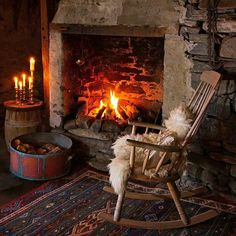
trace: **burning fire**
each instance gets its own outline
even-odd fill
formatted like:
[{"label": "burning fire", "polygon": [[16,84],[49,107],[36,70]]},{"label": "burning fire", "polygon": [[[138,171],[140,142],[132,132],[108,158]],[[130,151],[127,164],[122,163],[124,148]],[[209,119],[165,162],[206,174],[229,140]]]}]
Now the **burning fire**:
[{"label": "burning fire", "polygon": [[101,100],[100,101],[100,105],[99,109],[98,114],[99,112],[99,111],[103,111],[103,113],[101,117],[102,118],[107,115],[108,117],[113,115],[109,114],[113,112],[114,112],[116,117],[119,119],[123,119],[122,118],[118,110],[118,106],[119,98],[116,96],[114,91],[110,91],[110,98],[108,102]]},{"label": "burning fire", "polygon": [[114,95],[116,94],[112,91],[110,91],[110,102],[111,108],[115,111],[116,115],[120,120],[121,118],[121,116],[118,111],[118,104],[119,98]]}]

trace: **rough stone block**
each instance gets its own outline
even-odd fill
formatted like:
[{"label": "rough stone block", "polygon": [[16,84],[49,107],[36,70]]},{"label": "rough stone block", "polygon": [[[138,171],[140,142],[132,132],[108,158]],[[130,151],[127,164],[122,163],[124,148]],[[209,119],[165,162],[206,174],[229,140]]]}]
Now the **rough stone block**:
[{"label": "rough stone block", "polygon": [[181,21],[182,25],[190,27],[197,27],[198,25],[197,21],[189,19],[184,19],[182,23]]},{"label": "rough stone block", "polygon": [[207,11],[204,9],[202,10],[194,8],[194,6],[188,5],[187,6],[187,10],[186,15],[187,19],[198,21],[203,21],[207,20]]},{"label": "rough stone block", "polygon": [[[204,140],[209,141],[211,140],[216,141],[221,141],[220,130],[220,121],[214,117],[206,117],[202,123],[198,133],[199,135],[200,140]],[[207,114],[210,114],[208,111],[207,112]]]},{"label": "rough stone block", "polygon": [[188,157],[188,161],[189,161],[201,167],[207,171],[210,172],[215,175],[219,175],[220,173],[225,175],[229,175],[229,168],[227,168],[227,165],[221,162],[215,161],[210,158],[207,156],[196,155],[195,153],[190,153]]},{"label": "rough stone block", "polygon": [[234,155],[231,153],[220,153],[214,152],[210,154],[210,157],[215,160],[224,162],[232,165],[236,165],[236,155]]},{"label": "rough stone block", "polygon": [[221,174],[217,176],[218,182],[220,186],[227,186],[229,182],[232,178],[230,176],[226,176],[222,174]]},{"label": "rough stone block", "polygon": [[84,129],[88,129],[90,127],[94,120],[94,118],[89,116],[83,115],[78,115],[76,118],[76,124],[78,127],[79,128]]},{"label": "rough stone block", "polygon": [[[227,15],[223,17],[219,17],[216,24],[217,28],[217,32],[220,33],[236,33],[236,17],[234,16],[230,16],[228,15],[227,17]],[[203,27],[204,30],[207,31],[208,31],[207,24],[208,23],[204,22]]]},{"label": "rough stone block", "polygon": [[91,130],[95,132],[100,132],[102,125],[102,119],[96,119],[92,124],[90,127]]},{"label": "rough stone block", "polygon": [[228,73],[232,74],[236,74],[236,62],[225,62],[224,65],[224,71],[225,69]]},{"label": "rough stone block", "polygon": [[197,73],[202,73],[202,72],[207,70],[211,70],[211,67],[208,63],[195,60],[193,60],[193,68],[191,70],[192,72]]},{"label": "rough stone block", "polygon": [[207,44],[208,36],[207,34],[195,34],[191,33],[190,35],[189,33],[189,40],[196,43],[202,43]]},{"label": "rough stone block", "polygon": [[203,170],[201,176],[201,178],[202,182],[206,184],[207,185],[212,188],[213,186],[217,184],[217,180],[216,175],[215,175],[210,172],[206,170]]},{"label": "rough stone block", "polygon": [[192,34],[199,34],[200,30],[200,27],[194,27],[182,26],[180,29],[180,33],[181,35]]},{"label": "rough stone block", "polygon": [[102,125],[102,131],[107,132],[112,132],[119,133],[121,132],[121,128],[119,127],[118,123],[114,122],[116,121],[108,120],[104,120],[104,121]]},{"label": "rough stone block", "polygon": [[[236,59],[236,37],[231,37],[233,38],[225,38],[222,42],[220,52],[220,56],[223,57],[228,58],[232,58]],[[236,26],[236,21],[235,24]]]},{"label": "rough stone block", "polygon": [[104,141],[114,140],[112,139],[116,136],[115,133],[103,132],[94,132],[94,131],[90,129],[76,128],[77,129],[72,129],[68,130],[68,132],[78,136],[78,137],[82,137],[92,139]]},{"label": "rough stone block", "polygon": [[106,161],[111,159],[114,158],[114,154],[109,154],[98,151],[96,154],[96,158],[97,160],[101,160]]},{"label": "rough stone block", "polygon": [[187,163],[187,169],[186,167],[187,171],[187,174],[192,177],[198,179],[200,179],[203,169],[204,168],[202,168],[197,165],[190,162]]},{"label": "rough stone block", "polygon": [[[222,0],[218,2],[217,9],[232,9],[230,8],[235,9],[236,7],[236,1],[234,0]],[[207,9],[208,5],[208,0],[200,0],[199,8],[202,9]]]},{"label": "rough stone block", "polygon": [[191,76],[191,87],[194,89],[196,89],[200,82],[200,79],[201,73],[192,73]]},{"label": "rough stone block", "polygon": [[236,193],[236,180],[231,181],[229,182],[229,186],[231,190],[235,195]]},{"label": "rough stone block", "polygon": [[105,160],[98,160],[97,158],[93,158],[87,161],[87,163],[92,167],[100,171],[106,172],[108,171],[108,167],[107,167],[110,162],[110,160],[109,159]]},{"label": "rough stone block", "polygon": [[201,43],[194,43],[193,45],[192,43],[188,50],[188,53],[192,55],[200,55],[207,56],[208,54],[207,55],[208,48],[207,44]]},{"label": "rough stone block", "polygon": [[236,165],[232,165],[230,169],[230,172],[231,176],[236,177]]},{"label": "rough stone block", "polygon": [[74,118],[73,120],[69,120],[65,123],[64,128],[65,129],[67,130],[77,128],[76,122]]},{"label": "rough stone block", "polygon": [[217,193],[222,192],[226,194],[226,193],[230,193],[230,189],[228,185],[229,184],[222,185],[215,183],[212,187],[213,190],[217,191]]}]

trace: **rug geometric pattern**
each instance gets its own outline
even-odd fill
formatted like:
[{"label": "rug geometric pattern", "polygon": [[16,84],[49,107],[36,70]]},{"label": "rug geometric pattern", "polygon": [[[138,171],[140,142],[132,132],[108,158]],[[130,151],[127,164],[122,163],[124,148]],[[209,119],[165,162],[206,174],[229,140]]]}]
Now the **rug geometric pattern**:
[{"label": "rug geometric pattern", "polygon": [[[25,235],[30,236],[36,235],[40,236],[57,235],[75,235],[73,236],[92,235],[105,236],[107,235],[120,236],[130,235],[139,236],[143,235],[152,236],[156,235],[167,236],[184,236],[191,235],[195,236],[216,235],[235,235],[236,223],[236,214],[223,213],[219,216],[211,220],[192,227],[175,230],[168,230],[158,231],[134,229],[117,226],[101,220],[97,217],[99,213],[108,210],[112,210],[116,201],[116,196],[105,192],[101,189],[107,181],[107,177],[92,171],[86,171],[71,181],[49,192],[47,191],[39,197],[14,211],[9,214],[5,214],[0,220],[0,235],[17,235],[21,236]],[[141,220],[155,221],[176,219],[178,215],[172,202],[165,200],[144,202],[139,200],[132,200],[126,199],[122,213],[124,217],[129,217]],[[205,210],[205,206],[184,201],[184,207],[189,215],[194,215]],[[131,188],[142,188],[136,184],[131,184]],[[4,206],[0,210],[4,212]],[[50,188],[50,184],[45,186]],[[217,208],[221,207],[218,204]]]}]

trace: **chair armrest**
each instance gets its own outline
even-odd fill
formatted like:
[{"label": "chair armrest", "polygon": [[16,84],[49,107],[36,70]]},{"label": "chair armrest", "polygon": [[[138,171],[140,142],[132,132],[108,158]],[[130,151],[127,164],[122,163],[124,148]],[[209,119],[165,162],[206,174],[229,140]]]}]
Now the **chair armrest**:
[{"label": "chair armrest", "polygon": [[162,145],[152,144],[144,142],[132,140],[127,138],[126,143],[131,146],[138,147],[151,150],[166,152],[179,152],[183,149],[181,147],[170,145]]},{"label": "chair armrest", "polygon": [[160,130],[165,130],[166,128],[166,127],[154,124],[142,122],[128,121],[128,124],[131,125],[141,127],[150,128]]}]

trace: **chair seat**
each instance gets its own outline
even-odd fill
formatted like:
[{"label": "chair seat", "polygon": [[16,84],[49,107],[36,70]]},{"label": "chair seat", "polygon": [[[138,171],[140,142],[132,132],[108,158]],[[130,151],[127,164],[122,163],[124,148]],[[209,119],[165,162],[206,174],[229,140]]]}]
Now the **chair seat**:
[{"label": "chair seat", "polygon": [[163,183],[172,182],[178,180],[180,177],[181,176],[177,173],[175,173],[170,176],[166,177],[157,177],[151,178],[143,174],[137,175],[131,175],[129,179],[129,180],[134,181],[139,181],[149,183]]}]

